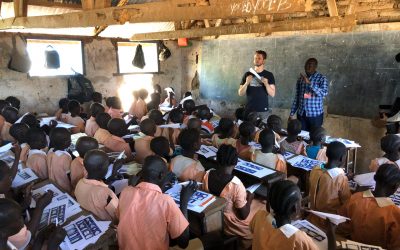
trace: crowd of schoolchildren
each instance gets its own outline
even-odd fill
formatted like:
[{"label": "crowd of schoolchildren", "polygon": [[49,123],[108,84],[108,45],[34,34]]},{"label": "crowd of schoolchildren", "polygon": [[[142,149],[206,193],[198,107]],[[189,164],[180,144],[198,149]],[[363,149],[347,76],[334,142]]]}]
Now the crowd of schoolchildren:
[{"label": "crowd of schoolchildren", "polygon": [[[327,132],[323,127],[312,128],[308,144],[300,138],[301,124],[298,120],[289,120],[285,136],[283,131],[281,118],[272,114],[265,123],[252,113],[247,113],[242,107],[236,110],[234,118],[219,117],[205,105],[198,105],[187,92],[184,102],[178,103],[171,91],[166,100],[162,100],[161,88],[157,87],[146,104],[147,90],[134,91],[132,107],[124,113],[119,97],[108,97],[103,104],[102,94],[95,91],[89,110],[85,112],[78,101],[62,98],[55,116],[57,120],[41,126],[35,114],[26,114],[18,123],[20,102],[15,96],[0,100],[0,128],[2,145],[12,142],[15,159],[12,167],[0,160],[0,249],[56,249],[66,236],[63,228],[52,225],[39,232],[38,227],[43,210],[52,200],[51,190],[39,198],[34,209],[30,209],[32,184],[20,190],[12,190],[11,185],[20,164],[31,169],[42,180],[49,179],[74,197],[84,209],[90,211],[100,220],[111,221],[115,225],[117,236],[116,247],[120,249],[167,249],[171,247],[194,249],[206,249],[215,242],[191,237],[188,216],[188,202],[193,193],[199,189],[225,199],[226,203],[223,212],[224,236],[236,236],[239,249],[319,249],[312,239],[304,232],[291,225],[294,220],[304,218],[324,231],[328,239],[328,249],[336,249],[336,236],[340,236],[358,242],[388,249],[400,249],[400,208],[389,198],[400,186],[400,135],[387,135],[381,139],[381,147],[386,154],[373,160],[369,168],[374,172],[376,185],[373,190],[354,192],[350,190],[348,182],[350,177],[343,171],[347,152],[345,145],[339,142],[324,143]],[[301,180],[294,175],[273,184],[264,200],[247,191],[241,180],[235,176],[234,170],[239,158],[259,164],[287,174],[288,166],[282,152],[291,152],[324,162],[321,166],[316,166],[310,173],[308,183],[308,195],[299,188]],[[106,152],[124,152],[125,158],[114,162],[112,177],[123,164],[134,161],[142,165],[138,178],[123,189],[118,197],[110,188],[105,177],[111,162]],[[214,169],[202,164],[197,153],[202,145],[215,146],[218,150]],[[307,212],[308,209],[345,216],[351,219],[337,227],[330,222]],[[179,207],[165,191],[176,178],[180,182],[189,182],[182,188]],[[70,154],[71,134],[83,133],[87,135],[79,138],[75,146],[78,155]],[[132,124],[137,124],[141,131],[136,138],[126,137]],[[57,127],[58,120],[75,126],[70,129]],[[26,209],[32,210],[28,219],[25,213]],[[261,149],[255,149],[252,143],[258,143]],[[165,124],[180,124],[174,127]]]}]

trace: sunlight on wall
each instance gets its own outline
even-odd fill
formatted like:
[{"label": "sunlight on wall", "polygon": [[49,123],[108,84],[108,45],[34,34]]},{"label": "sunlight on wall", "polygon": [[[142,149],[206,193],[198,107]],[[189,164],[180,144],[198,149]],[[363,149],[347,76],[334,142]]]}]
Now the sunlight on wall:
[{"label": "sunlight on wall", "polygon": [[132,103],[133,99],[132,91],[136,90],[143,89],[143,88],[147,90],[149,94],[148,99],[147,97],[146,102],[150,101],[150,94],[153,93],[153,75],[151,74],[139,74],[135,75],[124,75],[123,78],[123,82],[121,86],[118,90],[118,95],[121,99],[122,105],[124,111],[128,111]]}]

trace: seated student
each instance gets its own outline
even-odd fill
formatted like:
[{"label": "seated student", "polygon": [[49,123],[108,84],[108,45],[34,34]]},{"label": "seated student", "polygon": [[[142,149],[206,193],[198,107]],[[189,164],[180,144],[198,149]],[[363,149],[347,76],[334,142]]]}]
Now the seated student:
[{"label": "seated student", "polygon": [[14,124],[18,119],[18,110],[13,107],[7,106],[3,108],[2,113],[3,118],[4,116],[5,121],[1,131],[1,139],[4,141],[11,142],[15,142],[15,138],[14,138],[10,135],[9,131],[13,123]]},{"label": "seated student", "polygon": [[119,220],[117,231],[119,248],[123,250],[134,249],[147,249],[168,250],[170,239],[175,240],[180,247],[184,248],[188,245],[189,239],[189,228],[187,206],[189,199],[197,189],[197,184],[191,181],[188,185],[183,187],[180,196],[180,207],[178,207],[173,199],[168,194],[163,194],[161,189],[168,180],[168,170],[165,162],[159,156],[150,156],[145,159],[142,172],[142,182],[135,186],[129,186],[124,188],[120,196],[119,205],[117,213]]},{"label": "seated student", "polygon": [[0,160],[0,198],[13,198],[13,192],[11,189],[12,182],[14,179],[18,171],[19,159],[21,151],[21,149],[19,145],[15,145],[14,148],[15,153],[14,151],[15,158],[12,166],[10,168],[4,161]]},{"label": "seated student", "polygon": [[319,127],[317,128],[313,128],[310,133],[310,139],[312,143],[310,145],[306,146],[306,154],[309,158],[318,160],[323,162],[327,162],[328,160],[326,154],[327,147],[322,144],[324,143],[326,136],[326,131],[323,127]]},{"label": "seated student", "polygon": [[[202,124],[201,120],[197,118],[190,118],[187,122],[187,128],[190,129],[197,129],[195,130],[199,131],[201,137],[203,136],[201,128],[201,124]],[[209,139],[207,135],[207,138],[201,138],[201,144],[209,146],[213,145],[212,144],[210,138]]]},{"label": "seated student", "polygon": [[67,129],[63,128],[54,128],[50,133],[50,149],[47,155],[47,163],[49,179],[53,181],[61,187],[65,192],[71,193],[72,187],[69,176],[72,159],[71,155],[67,151],[71,144],[71,133]]},{"label": "seated student", "polygon": [[400,167],[400,136],[399,136],[395,134],[391,134],[384,136],[381,140],[381,147],[382,151],[384,151],[385,155],[380,158],[372,159],[368,169],[373,172],[377,171],[380,165],[388,163],[393,163]]},{"label": "seated student", "polygon": [[[347,150],[345,145],[339,142],[333,142],[328,145],[326,153],[329,161],[321,167],[317,166],[311,171],[309,180],[310,186],[309,192],[310,202],[310,209],[323,212],[337,214],[338,209],[349,200],[351,193],[348,183],[348,179],[345,174],[343,169],[346,159]],[[311,213],[308,218],[310,222],[323,229],[324,225],[323,220]]]},{"label": "seated student", "polygon": [[8,96],[5,100],[6,101],[9,103],[10,103],[11,107],[12,107],[18,110],[19,112],[20,108],[20,100],[16,97],[12,96]]},{"label": "seated student", "polygon": [[259,136],[259,142],[262,148],[261,150],[256,150],[252,155],[250,160],[254,162],[276,170],[287,174],[287,165],[284,157],[280,154],[275,154],[274,152],[275,138],[275,134],[271,129],[267,128],[262,130]]},{"label": "seated student", "polygon": [[93,103],[97,103],[102,104],[103,102],[103,97],[101,93],[99,92],[93,92],[92,95],[92,101]]},{"label": "seated student", "polygon": [[61,119],[61,121],[75,126],[76,127],[71,128],[72,135],[73,134],[80,133],[84,133],[85,131],[85,122],[80,116],[81,106],[79,102],[75,100],[70,100],[68,104],[68,108],[69,112],[65,117]]},{"label": "seated student", "polygon": [[172,154],[173,153],[168,140],[164,137],[162,136],[158,136],[160,137],[155,137],[151,140],[150,144],[150,148],[154,153],[156,155],[160,157],[168,164],[169,160],[170,162],[170,157]]},{"label": "seated student", "polygon": [[149,110],[151,111],[147,114],[147,118],[146,116],[143,117],[141,121],[148,118],[154,121],[156,125],[156,131],[155,136],[162,136],[164,132],[165,128],[161,128],[158,126],[166,124],[162,113],[160,110]]},{"label": "seated student", "polygon": [[217,153],[217,157],[218,169],[212,169],[206,172],[203,181],[203,189],[207,192],[226,199],[227,203],[224,209],[224,233],[228,235],[235,235],[241,237],[241,244],[246,249],[250,246],[252,237],[249,227],[249,224],[255,213],[260,209],[265,209],[265,205],[257,200],[253,200],[254,195],[246,191],[246,189],[242,183],[232,172],[238,161],[238,155],[235,148],[230,145],[221,145]]},{"label": "seated student", "polygon": [[182,154],[175,157],[171,160],[170,171],[176,174],[177,178],[182,182],[190,180],[195,180],[198,182],[202,182],[205,170],[201,163],[195,158],[195,154],[200,148],[201,143],[200,139],[200,134],[197,130],[193,129],[185,129],[181,131],[178,140],[179,144],[182,148]]},{"label": "seated student", "polygon": [[400,186],[400,168],[394,164],[383,164],[378,169],[374,177],[376,184],[374,191],[369,190],[362,192],[358,192],[353,194],[350,199],[343,207],[339,209],[339,214],[351,219],[347,223],[352,240],[366,244],[379,246],[385,249],[400,249],[400,208],[393,203],[389,196],[393,195]]},{"label": "seated student", "polygon": [[72,188],[75,189],[76,186],[80,179],[88,177],[87,176],[87,172],[84,165],[84,157],[87,152],[94,149],[98,149],[99,147],[97,140],[93,138],[86,136],[82,136],[77,140],[76,145],[76,151],[78,152],[79,156],[74,159],[71,163],[70,177],[71,179]]},{"label": "seated student", "polygon": [[26,163],[26,162],[28,155],[29,149],[30,149],[28,144],[27,143],[27,133],[29,129],[28,125],[20,123],[16,123],[11,126],[9,132],[12,137],[15,138],[16,142],[20,145],[21,149],[21,154],[19,159],[22,163]]},{"label": "seated student", "polygon": [[296,119],[297,120],[290,120],[288,124],[287,130],[288,134],[287,138],[280,143],[280,147],[285,151],[290,152],[294,154],[300,154],[305,155],[305,148],[307,144],[303,141],[302,140],[298,140],[298,136],[301,131],[301,123],[300,121]]},{"label": "seated student", "polygon": [[135,159],[138,163],[142,164],[147,156],[153,155],[155,153],[151,151],[150,146],[151,141],[155,136],[156,129],[156,125],[154,121],[149,118],[144,120],[140,123],[140,127],[141,133],[142,133],[146,136],[136,139],[135,142],[135,146],[134,146],[136,154]]},{"label": "seated student", "polygon": [[184,117],[184,119],[183,123],[186,124],[187,124],[188,120],[197,116],[193,115],[196,109],[196,106],[194,100],[190,99],[183,102]]},{"label": "seated student", "polygon": [[32,169],[37,176],[42,179],[47,179],[48,177],[47,156],[46,152],[47,144],[46,134],[42,130],[38,128],[30,128],[27,134],[27,143],[29,144],[30,148],[26,162],[26,166]]},{"label": "seated student", "polygon": [[0,131],[1,131],[3,126],[5,122],[5,119],[3,115],[2,116],[2,111],[5,107],[10,106],[11,106],[9,102],[8,104],[8,102],[4,100],[0,100]]},{"label": "seated student", "polygon": [[148,96],[148,94],[147,90],[143,89],[140,89],[138,92],[138,97],[136,101],[134,98],[134,102],[133,102],[131,107],[129,110],[129,114],[135,117],[140,121],[143,116],[147,114],[148,110],[147,109],[147,105],[145,101]]},{"label": "seated student", "polygon": [[[273,210],[273,213],[268,213],[267,211],[263,210],[257,212],[250,224],[250,228],[253,235],[253,241],[252,250],[258,250],[269,249],[273,250],[286,249],[300,250],[307,249],[317,250],[319,248],[306,233],[291,225],[292,221],[295,221],[301,215],[301,195],[299,187],[289,180],[282,180],[274,183],[269,191],[268,200],[269,207]],[[336,249],[336,241],[333,227],[327,220],[327,224],[329,223],[327,235],[328,241],[328,249]]]},{"label": "seated student", "polygon": [[59,108],[55,114],[54,116],[55,116],[57,120],[61,120],[65,119],[65,116],[69,113],[68,108],[69,99],[67,98],[63,98],[59,100]]},{"label": "seated student", "polygon": [[126,157],[126,162],[132,161],[133,159],[132,150],[129,144],[122,137],[128,134],[127,126],[124,120],[119,118],[114,118],[109,121],[108,126],[108,130],[111,134],[112,136],[107,138],[104,142],[104,146],[114,152],[123,152],[123,150],[127,158]]},{"label": "seated student", "polygon": [[[162,136],[163,136],[168,139],[170,143],[172,146],[177,144],[177,139],[180,133],[181,129],[179,128],[164,128],[163,131]],[[184,116],[183,112],[179,109],[174,109],[170,111],[168,118],[168,123],[171,124],[182,124],[183,122]]]},{"label": "seated student", "polygon": [[211,139],[212,140],[212,144],[213,146],[218,148],[222,145],[225,144],[229,145],[236,146],[236,139],[232,138],[234,131],[234,124],[232,120],[228,118],[222,118],[219,123],[219,124],[217,128],[217,133],[214,134]]},{"label": "seated student", "polygon": [[110,163],[107,154],[103,151],[94,149],[87,152],[85,155],[83,164],[87,172],[87,177],[80,179],[76,186],[75,192],[75,196],[79,204],[85,209],[91,212],[101,220],[108,221],[108,220],[116,222],[116,210],[118,206],[118,199],[114,192],[102,181],[106,176]]},{"label": "seated student", "polygon": [[167,97],[165,98],[164,102],[160,104],[160,107],[173,107],[171,108],[177,107],[177,102],[175,96],[174,89],[172,87],[168,87],[164,89],[166,92],[167,93]]},{"label": "seated student", "polygon": [[147,105],[147,110],[149,111],[155,109],[155,110],[159,110],[159,106],[161,102],[161,95],[158,93],[152,93],[150,96],[151,100]]},{"label": "seated student", "polygon": [[245,119],[245,115],[244,117],[245,112],[245,108],[241,107],[237,109],[236,108],[235,113],[236,122],[239,126]]},{"label": "seated student", "polygon": [[36,117],[36,116],[30,113],[29,113],[25,115],[24,116],[21,121],[21,123],[25,124],[29,126],[29,128],[40,128],[40,122]]},{"label": "seated student", "polygon": [[[52,191],[48,191],[38,199],[36,203],[36,207],[31,214],[30,222],[25,226],[23,215],[22,217],[23,209],[20,205],[13,200],[4,198],[0,198],[0,249],[8,249],[12,250],[17,249],[29,249],[28,244],[29,246],[30,242],[36,238],[36,232],[38,231],[41,217],[46,206],[51,202],[53,195]],[[47,248],[50,249],[58,249],[56,248]]]},{"label": "seated student", "polygon": [[107,113],[112,117],[110,118],[122,118],[122,112],[123,114],[122,107],[122,106],[120,98],[116,96],[111,97],[107,98],[106,103],[106,104],[108,107]]},{"label": "seated student", "polygon": [[211,125],[210,120],[213,116],[213,115],[210,109],[206,106],[202,106],[198,108],[197,112],[197,116],[202,122],[202,131],[206,132],[206,133],[210,134],[214,133],[214,128],[212,124]]},{"label": "seated student", "polygon": [[239,157],[245,160],[250,160],[253,150],[251,146],[249,144],[253,139],[256,131],[255,126],[251,123],[247,121],[246,121],[241,124],[240,123],[239,130],[240,136],[238,140],[236,142],[236,147]]},{"label": "seated student", "polygon": [[85,132],[88,136],[93,137],[99,128],[98,124],[96,122],[96,118],[98,114],[106,112],[105,111],[105,109],[103,105],[99,103],[95,102],[90,105],[90,118],[86,121]]},{"label": "seated student", "polygon": [[[271,128],[275,135],[276,146],[279,147],[279,146],[278,142],[281,141],[281,137],[280,135],[282,132],[282,120],[279,116],[275,115],[270,115],[267,120],[267,122],[266,127]],[[258,143],[258,140],[260,131],[258,131],[255,136],[254,141]],[[258,117],[257,113],[254,114],[257,116],[253,116],[256,121],[259,121],[259,117]]]},{"label": "seated student", "polygon": [[96,116],[96,123],[98,124],[99,128],[94,135],[94,137],[98,142],[100,144],[104,144],[104,143],[108,138],[112,136],[108,130],[108,124],[111,119],[111,116],[107,113],[101,113]]}]

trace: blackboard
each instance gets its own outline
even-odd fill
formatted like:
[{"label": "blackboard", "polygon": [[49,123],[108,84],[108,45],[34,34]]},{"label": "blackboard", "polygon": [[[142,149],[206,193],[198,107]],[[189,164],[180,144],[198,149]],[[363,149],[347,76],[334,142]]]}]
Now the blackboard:
[{"label": "blackboard", "polygon": [[248,39],[216,40],[204,41],[202,45],[202,52],[200,66],[200,94],[202,99],[221,100],[237,103],[245,103],[245,97],[238,97],[237,92],[242,76],[252,65],[252,60],[255,49],[267,50],[268,56],[265,68],[274,73],[277,90],[275,98],[269,98],[269,105],[273,108],[290,108],[295,94],[295,85],[300,73],[304,71],[304,64],[307,58],[314,57],[319,60],[318,71],[327,76],[330,85],[329,94],[325,101],[330,114],[370,118],[376,116],[379,104],[391,104],[400,93],[400,63],[396,62],[395,57],[400,51],[400,31],[383,31],[379,32],[345,33],[318,35],[304,35],[285,37],[269,37]]}]

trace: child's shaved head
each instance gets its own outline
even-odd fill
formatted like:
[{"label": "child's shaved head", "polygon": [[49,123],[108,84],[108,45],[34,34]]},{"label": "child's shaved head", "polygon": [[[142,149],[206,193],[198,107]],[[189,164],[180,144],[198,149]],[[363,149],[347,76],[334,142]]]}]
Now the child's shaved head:
[{"label": "child's shaved head", "polygon": [[111,119],[111,116],[107,113],[101,113],[96,116],[96,122],[99,126],[100,128],[105,129],[107,130],[108,128],[108,123]]},{"label": "child's shaved head", "polygon": [[0,201],[0,233],[2,237],[9,237],[16,234],[23,228],[24,224],[22,216],[22,209],[19,204],[14,201],[9,199],[1,198]]},{"label": "child's shaved head", "polygon": [[144,180],[145,181],[150,182],[156,184],[160,184],[163,178],[166,174],[168,170],[166,164],[162,158],[158,156],[149,156],[145,158],[142,170],[142,176]]},{"label": "child's shaved head", "polygon": [[90,114],[91,116],[96,118],[98,114],[105,112],[105,108],[104,107],[101,103],[95,102],[90,105]]},{"label": "child's shaved head", "polygon": [[127,134],[128,133],[127,126],[124,120],[120,118],[114,118],[109,121],[108,126],[107,126],[110,133],[116,136],[121,137]]},{"label": "child's shaved head", "polygon": [[6,121],[12,124],[14,124],[18,119],[18,110],[15,108],[10,106],[6,106],[2,111],[2,114]]},{"label": "child's shaved head", "polygon": [[76,145],[76,149],[79,154],[79,156],[83,158],[87,152],[94,149],[98,149],[99,145],[97,140],[91,137],[87,136],[83,136],[78,139]]},{"label": "child's shaved head", "polygon": [[145,134],[146,135],[150,136],[154,136],[155,133],[157,128],[156,127],[156,123],[151,119],[144,119],[140,124],[140,128],[141,132]]},{"label": "child's shaved head", "polygon": [[109,159],[107,154],[103,151],[96,149],[88,151],[85,155],[84,160],[84,166],[88,173],[88,177],[89,179],[93,179],[100,180],[104,178],[107,172],[109,164]]},{"label": "child's shaved head", "polygon": [[195,129],[200,131],[201,129],[201,127],[202,123],[200,119],[196,118],[192,118],[188,120],[187,127],[189,129]]}]

